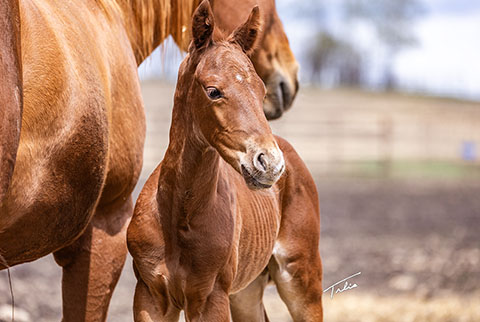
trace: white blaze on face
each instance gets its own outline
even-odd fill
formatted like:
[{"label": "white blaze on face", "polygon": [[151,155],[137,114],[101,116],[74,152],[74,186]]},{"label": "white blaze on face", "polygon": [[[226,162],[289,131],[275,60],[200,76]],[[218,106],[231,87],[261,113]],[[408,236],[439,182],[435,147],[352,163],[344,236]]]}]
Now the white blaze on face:
[{"label": "white blaze on face", "polygon": [[239,74],[238,75],[237,73],[236,78],[238,81],[243,81],[243,77]]}]

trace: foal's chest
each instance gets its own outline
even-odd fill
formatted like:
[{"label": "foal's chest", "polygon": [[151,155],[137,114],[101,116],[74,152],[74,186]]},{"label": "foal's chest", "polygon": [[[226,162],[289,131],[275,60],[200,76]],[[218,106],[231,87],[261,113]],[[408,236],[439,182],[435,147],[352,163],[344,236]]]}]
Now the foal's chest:
[{"label": "foal's chest", "polygon": [[280,225],[280,213],[278,201],[275,197],[276,194],[274,188],[269,190],[260,192],[252,192],[249,198],[239,199],[238,212],[235,233],[235,239],[237,255],[237,271],[232,288],[233,293],[244,288],[262,272],[268,263],[271,256]]}]

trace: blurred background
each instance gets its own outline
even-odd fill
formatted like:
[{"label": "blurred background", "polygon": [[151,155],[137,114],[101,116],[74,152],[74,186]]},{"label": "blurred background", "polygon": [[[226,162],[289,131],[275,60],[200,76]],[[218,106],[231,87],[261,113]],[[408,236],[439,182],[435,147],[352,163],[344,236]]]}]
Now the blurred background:
[{"label": "blurred background", "polygon": [[[324,288],[358,272],[349,282],[357,284],[357,288],[324,298],[325,321],[456,321],[480,321],[480,2],[468,0],[387,0],[379,1],[357,0],[277,0],[277,9],[300,65],[301,88],[292,108],[281,119],[270,123],[274,132],[288,139],[306,162],[316,181],[319,193],[322,221],[321,251],[324,267]],[[135,192],[136,196],[154,167],[160,162],[167,145],[174,88],[179,63],[183,56],[170,40],[155,52],[140,68],[147,120],[147,135],[143,173]],[[36,262],[15,267],[11,270],[16,310],[16,321],[58,321],[61,317],[61,271],[49,256]],[[108,321],[132,321],[131,307],[135,281],[129,257],[111,305]],[[291,321],[274,288],[267,287],[265,301],[271,321]],[[11,301],[6,270],[0,273],[0,321],[10,321]]]}]

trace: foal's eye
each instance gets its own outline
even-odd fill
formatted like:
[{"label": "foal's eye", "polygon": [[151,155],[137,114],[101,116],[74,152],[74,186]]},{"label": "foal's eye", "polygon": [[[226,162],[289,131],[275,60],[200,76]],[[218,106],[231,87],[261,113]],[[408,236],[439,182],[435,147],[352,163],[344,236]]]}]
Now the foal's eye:
[{"label": "foal's eye", "polygon": [[222,94],[217,88],[213,87],[207,87],[206,90],[207,94],[209,98],[215,100],[220,98],[223,97]]}]

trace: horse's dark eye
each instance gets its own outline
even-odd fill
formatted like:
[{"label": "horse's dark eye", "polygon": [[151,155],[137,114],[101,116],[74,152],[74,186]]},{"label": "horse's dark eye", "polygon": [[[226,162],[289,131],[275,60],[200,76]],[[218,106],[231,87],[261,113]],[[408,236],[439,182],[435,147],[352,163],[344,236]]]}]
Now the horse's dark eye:
[{"label": "horse's dark eye", "polygon": [[213,87],[207,87],[206,90],[208,97],[213,100],[218,99],[222,97],[222,94],[217,88]]}]

